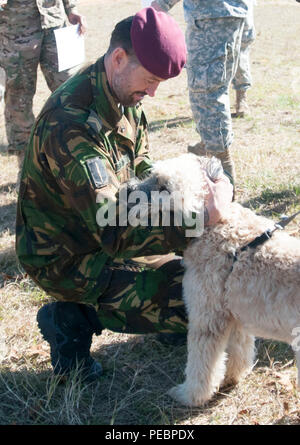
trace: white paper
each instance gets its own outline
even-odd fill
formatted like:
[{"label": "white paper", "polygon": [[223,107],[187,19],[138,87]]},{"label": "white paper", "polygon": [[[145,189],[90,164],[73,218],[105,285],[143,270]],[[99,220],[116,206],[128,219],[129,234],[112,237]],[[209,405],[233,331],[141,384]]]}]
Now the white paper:
[{"label": "white paper", "polygon": [[79,34],[79,24],[75,25],[72,25],[54,30],[57,48],[58,58],[58,70],[59,72],[73,67],[80,64],[84,62],[85,58],[84,37]]}]

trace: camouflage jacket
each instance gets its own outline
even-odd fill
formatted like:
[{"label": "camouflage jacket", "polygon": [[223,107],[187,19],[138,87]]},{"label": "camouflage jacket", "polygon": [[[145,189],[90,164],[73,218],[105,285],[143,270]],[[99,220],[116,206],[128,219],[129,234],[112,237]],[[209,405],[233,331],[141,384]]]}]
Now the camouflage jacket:
[{"label": "camouflage jacket", "polygon": [[33,22],[39,22],[42,29],[46,29],[56,27],[61,27],[65,25],[67,15],[75,9],[78,0],[9,0],[3,11],[0,11],[0,34],[9,32],[18,34],[19,30],[26,26],[30,28]]},{"label": "camouflage jacket", "polygon": [[[236,17],[245,17],[247,13],[248,7],[248,0],[183,0],[184,12],[186,21],[188,22],[192,20],[195,20],[207,18],[218,18],[231,16]],[[167,11],[181,0],[157,0],[157,2],[163,10]]]},{"label": "camouflage jacket", "polygon": [[94,64],[82,70],[66,82],[52,94],[42,110],[32,131],[24,162],[17,209],[16,238],[16,250],[20,263],[33,279],[50,294],[57,296],[66,293],[61,280],[70,281],[70,292],[92,293],[102,267],[114,258],[126,259],[145,255],[169,253],[173,248],[182,248],[186,244],[183,228],[154,227],[112,226],[101,227],[97,222],[97,213],[107,202],[115,206],[117,214],[120,208],[118,192],[120,184],[135,175],[139,177],[152,167],[148,152],[147,122],[141,106],[120,108],[112,96],[105,72],[103,57]]}]

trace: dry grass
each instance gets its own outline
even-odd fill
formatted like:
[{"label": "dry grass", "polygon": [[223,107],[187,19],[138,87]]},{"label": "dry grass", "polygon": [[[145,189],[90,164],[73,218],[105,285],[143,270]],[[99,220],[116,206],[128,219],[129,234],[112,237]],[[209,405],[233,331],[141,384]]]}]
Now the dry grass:
[{"label": "dry grass", "polygon": [[[17,195],[15,184],[17,174],[15,157],[7,155],[3,121],[3,109],[0,113],[0,156],[1,160],[0,195],[0,370],[0,424],[53,424],[177,425],[300,424],[299,396],[295,388],[296,369],[291,348],[283,343],[257,340],[257,362],[252,374],[237,386],[217,395],[207,406],[200,409],[188,409],[178,406],[166,395],[166,391],[174,384],[183,380],[186,352],[185,347],[167,347],[157,343],[153,336],[120,335],[108,331],[93,340],[93,353],[102,363],[106,374],[96,385],[83,386],[76,377],[64,385],[52,377],[47,343],[43,342],[35,321],[36,311],[49,298],[35,286],[17,265],[14,250],[14,224]],[[300,68],[299,63],[300,5],[293,0],[259,0],[255,13],[257,39],[252,50],[252,61],[254,84],[248,95],[252,113],[249,118],[234,120],[235,143],[234,152],[238,177],[238,200],[260,213],[276,219],[281,212],[289,214],[300,208],[299,154],[300,150]],[[145,101],[145,107],[150,125],[150,139],[154,159],[178,155],[186,150],[187,144],[198,140],[189,105],[185,71],[180,77],[161,84],[156,97]],[[80,9],[87,17],[89,29],[86,41],[88,58],[92,60],[105,51],[112,26],[122,18],[135,12],[139,7],[140,1],[106,0],[99,2],[81,0]],[[41,74],[33,108],[38,112],[49,93]],[[182,5],[178,4],[172,12],[184,29]],[[299,223],[295,222],[288,229],[295,237],[300,235]]]}]

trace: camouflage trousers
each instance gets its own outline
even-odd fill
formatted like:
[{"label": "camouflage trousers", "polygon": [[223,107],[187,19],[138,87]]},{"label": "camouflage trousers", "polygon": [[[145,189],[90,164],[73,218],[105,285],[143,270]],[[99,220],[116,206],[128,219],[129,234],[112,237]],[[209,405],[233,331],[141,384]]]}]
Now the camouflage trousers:
[{"label": "camouflage trousers", "polygon": [[69,78],[72,73],[71,71],[58,72],[58,65],[56,45],[53,29],[40,30],[40,27],[27,29],[24,27],[19,35],[15,36],[7,35],[1,33],[0,37],[2,40],[0,47],[4,49],[1,55],[0,65],[3,67],[6,73],[5,96],[5,120],[7,137],[9,146],[8,152],[19,152],[25,149],[27,145],[31,129],[34,122],[34,116],[32,108],[33,104],[33,98],[36,91],[37,73],[39,64],[48,86],[52,92],[62,83]]},{"label": "camouflage trousers", "polygon": [[232,144],[233,137],[229,93],[229,88],[236,72],[239,58],[244,22],[245,18],[229,17],[217,18],[195,20],[190,20],[187,24],[186,39],[188,54],[187,69],[189,92],[191,107],[196,126],[207,151],[224,152]]},{"label": "camouflage trousers", "polygon": [[180,257],[168,255],[162,257],[157,256],[153,262],[143,260],[126,262],[122,266],[115,264],[108,267],[113,271],[107,288],[100,296],[96,305],[97,315],[103,327],[117,332],[141,334],[162,332],[167,333],[187,333],[187,318],[182,295],[182,281],[184,269]]},{"label": "camouflage trousers", "polygon": [[232,82],[232,85],[235,90],[245,90],[249,89],[252,85],[251,65],[250,60],[250,50],[251,44],[255,41],[256,33],[254,24],[253,11],[253,0],[249,4],[249,8],[248,13],[246,17],[242,37],[241,44],[240,55],[236,72]]},{"label": "camouflage trousers", "polygon": [[39,287],[59,301],[72,302],[92,305],[95,309],[102,327],[117,332],[142,334],[159,332],[168,333],[186,333],[187,318],[182,295],[182,283],[184,272],[182,258],[171,253],[163,255],[154,255],[130,259],[110,259],[103,264],[102,257],[95,254],[84,255],[79,264],[75,263],[64,268],[62,264],[56,274],[51,266],[38,268],[39,272],[24,268]]}]

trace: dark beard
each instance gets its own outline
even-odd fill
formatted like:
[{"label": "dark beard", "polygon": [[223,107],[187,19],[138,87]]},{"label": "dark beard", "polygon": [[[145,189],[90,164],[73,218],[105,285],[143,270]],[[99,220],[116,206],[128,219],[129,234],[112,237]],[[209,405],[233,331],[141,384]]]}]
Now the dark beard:
[{"label": "dark beard", "polygon": [[123,89],[121,85],[121,82],[119,82],[115,80],[112,86],[111,85],[111,90],[113,95],[116,99],[118,103],[119,103],[125,107],[133,107],[137,105],[137,103],[141,101],[141,99],[136,100],[134,97],[136,94],[144,96],[146,95],[146,92],[142,91],[135,91],[129,95],[127,95],[123,94]]}]

